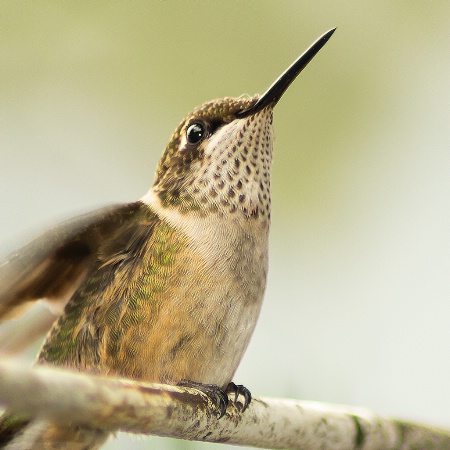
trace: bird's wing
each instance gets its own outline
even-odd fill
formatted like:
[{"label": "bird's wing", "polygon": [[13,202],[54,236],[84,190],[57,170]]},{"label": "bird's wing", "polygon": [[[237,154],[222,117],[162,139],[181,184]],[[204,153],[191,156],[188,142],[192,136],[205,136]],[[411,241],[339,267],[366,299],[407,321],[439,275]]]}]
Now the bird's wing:
[{"label": "bird's wing", "polygon": [[62,312],[64,306],[94,265],[98,257],[99,248],[103,241],[124,225],[133,223],[135,215],[141,215],[144,205],[139,202],[121,205],[111,206],[83,215],[54,227],[32,241],[11,255],[0,266],[0,321],[18,317],[37,300],[44,299],[54,308]]}]

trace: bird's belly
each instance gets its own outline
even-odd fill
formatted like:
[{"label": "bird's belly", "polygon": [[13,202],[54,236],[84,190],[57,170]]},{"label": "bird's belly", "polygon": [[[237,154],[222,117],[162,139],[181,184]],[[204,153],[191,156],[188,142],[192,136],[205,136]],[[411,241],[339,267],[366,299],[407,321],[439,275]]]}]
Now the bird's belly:
[{"label": "bird's belly", "polygon": [[246,349],[256,324],[262,301],[262,295],[251,298],[228,291],[226,296],[221,292],[213,292],[207,299],[205,303],[201,302],[196,310],[186,311],[183,315],[182,322],[172,332],[167,334],[167,340],[165,350],[161,356],[161,381],[172,382],[182,379],[221,386],[226,386],[231,380]]},{"label": "bird's belly", "polygon": [[[267,269],[267,252],[263,249],[259,252],[253,248],[232,260],[215,264],[206,264],[201,255],[194,255],[188,251],[180,253],[166,277],[164,287],[152,301],[152,312],[144,311],[140,316],[140,320],[124,334],[118,353],[104,359],[108,366],[106,370],[124,376],[155,382],[176,383],[182,380],[225,386],[230,382],[249,342],[258,318],[265,289]],[[116,361],[121,361],[120,366],[116,366]]]}]

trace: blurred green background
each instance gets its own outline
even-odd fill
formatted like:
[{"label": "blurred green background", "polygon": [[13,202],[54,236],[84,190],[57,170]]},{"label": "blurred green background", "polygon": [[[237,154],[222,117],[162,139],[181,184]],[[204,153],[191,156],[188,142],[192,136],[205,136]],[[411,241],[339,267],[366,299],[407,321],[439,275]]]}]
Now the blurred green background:
[{"label": "blurred green background", "polygon": [[[395,1],[361,2],[226,1],[28,2],[2,0],[0,7],[0,254],[1,258],[38,232],[56,222],[103,205],[137,199],[150,187],[157,161],[176,124],[195,106],[213,98],[261,92],[322,33],[335,26],[339,29],[286,94],[275,110],[276,156],[273,171],[273,203],[270,272],[265,303],[256,332],[235,379],[249,387],[254,395],[288,397],[365,406],[383,414],[449,426],[450,324],[450,2]],[[152,437],[143,439],[121,435],[106,448],[204,449],[209,445]]]}]

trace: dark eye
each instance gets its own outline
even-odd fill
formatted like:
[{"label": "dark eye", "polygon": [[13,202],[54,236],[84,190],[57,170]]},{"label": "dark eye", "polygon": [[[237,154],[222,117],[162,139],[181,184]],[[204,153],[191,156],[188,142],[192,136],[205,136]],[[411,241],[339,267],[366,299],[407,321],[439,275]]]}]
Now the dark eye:
[{"label": "dark eye", "polygon": [[187,127],[186,132],[186,136],[188,143],[193,144],[195,144],[199,142],[204,138],[206,133],[205,131],[205,127],[202,123],[198,122],[194,122],[196,123],[192,123]]}]

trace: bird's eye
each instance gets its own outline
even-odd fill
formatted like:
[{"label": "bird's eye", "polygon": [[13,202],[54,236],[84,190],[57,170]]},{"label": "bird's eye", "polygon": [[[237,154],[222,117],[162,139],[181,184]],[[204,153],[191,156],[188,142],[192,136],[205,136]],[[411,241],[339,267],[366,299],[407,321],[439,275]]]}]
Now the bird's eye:
[{"label": "bird's eye", "polygon": [[186,130],[186,136],[188,143],[193,144],[195,144],[199,142],[204,138],[206,134],[205,127],[202,123],[198,122],[194,122],[189,125]]}]

